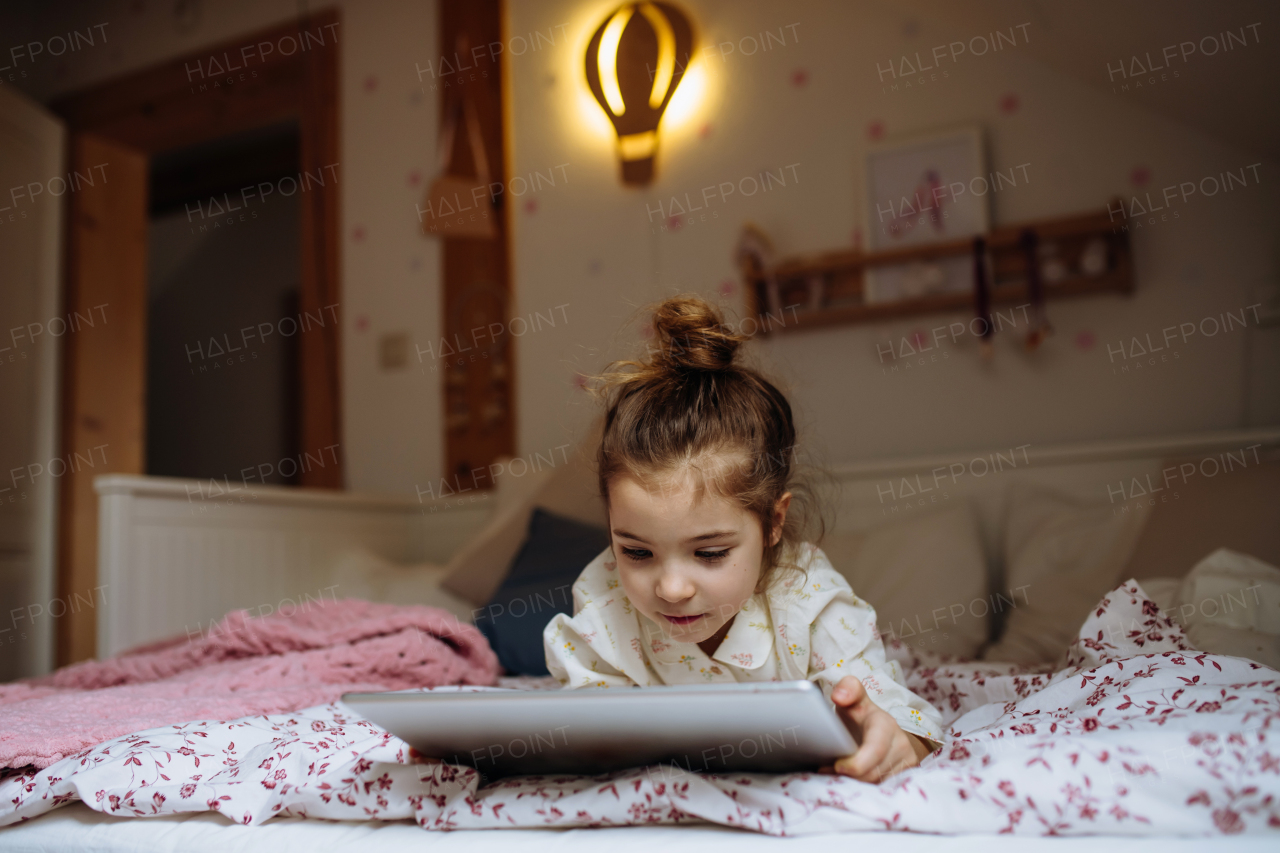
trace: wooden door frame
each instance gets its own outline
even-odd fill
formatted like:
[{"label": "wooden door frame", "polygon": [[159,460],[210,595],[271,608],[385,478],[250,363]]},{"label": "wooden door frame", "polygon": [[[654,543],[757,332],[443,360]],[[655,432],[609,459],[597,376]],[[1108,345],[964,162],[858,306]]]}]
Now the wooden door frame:
[{"label": "wooden door frame", "polygon": [[[66,122],[72,153],[77,139],[89,135],[132,149],[145,157],[289,119],[297,120],[300,132],[300,164],[303,175],[320,177],[320,191],[299,192],[301,250],[299,304],[302,313],[330,320],[299,336],[300,398],[300,450],[323,453],[329,464],[304,466],[301,485],[342,489],[340,382],[340,209],[339,12],[328,8],[296,20],[199,49],[187,55],[59,99],[49,107]],[[97,573],[97,501],[90,484],[75,481],[106,473],[145,473],[145,428],[119,429],[112,437],[125,445],[107,458],[106,467],[69,473],[60,490],[58,587],[61,597],[95,588]],[[85,365],[97,356],[91,336],[64,337],[61,444],[64,456],[84,443],[83,429],[100,432],[105,424],[145,424],[145,395],[123,394],[111,402],[112,411],[86,411]],[[89,310],[96,304],[94,271],[76,267],[76,217],[91,215],[77,208],[79,198],[69,195],[65,299],[68,310]],[[96,622],[91,606],[61,618],[57,633],[57,657],[59,665],[95,656]],[[140,291],[125,304],[142,305],[143,322],[129,322],[129,368],[144,370],[141,387],[145,390],[146,348],[145,297],[147,285],[145,273],[131,284]]]},{"label": "wooden door frame", "polygon": [[[502,188],[487,207],[496,228],[493,238],[456,238],[443,234],[441,270],[441,325],[443,341],[470,341],[480,353],[437,358],[432,369],[441,368],[445,484],[456,491],[485,490],[497,486],[491,473],[495,460],[516,455],[516,368],[514,338],[509,329],[513,303],[510,243],[512,208],[507,177],[510,171],[505,128],[509,126],[505,54],[468,51],[466,45],[506,44],[504,0],[441,0],[437,9],[440,76],[431,77],[438,92],[441,127],[452,120],[459,121],[448,162],[463,175],[477,175],[468,135],[477,128],[490,172],[489,180]],[[498,297],[496,306],[480,307],[474,315],[464,312],[468,299],[488,291]],[[463,99],[474,112],[475,129],[460,120]],[[474,63],[478,73],[446,74],[444,68],[469,67]],[[465,416],[457,417],[459,404],[465,405]],[[490,408],[496,406],[500,414],[490,419]],[[494,334],[487,331],[496,325],[501,330]]]},{"label": "wooden door frame", "polygon": [[[11,328],[0,347],[6,370],[33,371],[31,408],[24,412],[18,399],[5,399],[5,420],[20,414],[32,425],[31,444],[21,449],[31,467],[25,472],[10,470],[4,473],[8,482],[0,486],[0,498],[9,501],[15,496],[16,475],[40,471],[37,477],[21,477],[23,502],[31,514],[19,530],[9,526],[23,515],[15,512],[0,521],[0,547],[10,559],[26,557],[29,569],[25,578],[4,591],[9,604],[28,605],[27,613],[15,612],[6,606],[1,617],[7,624],[0,634],[8,655],[4,679],[45,674],[52,667],[55,657],[53,603],[56,593],[56,529],[58,484],[51,461],[59,456],[60,444],[57,422],[61,349],[52,333],[25,339],[29,348],[17,349]],[[29,284],[34,288],[33,311],[25,318],[30,321],[61,317],[62,248],[60,230],[63,207],[58,200],[46,198],[18,212],[10,199],[0,204],[11,211],[3,216],[12,238],[28,239],[35,272]],[[0,87],[0,124],[33,148],[34,158],[23,171],[47,176],[58,175],[66,158],[66,132],[59,122],[13,86]],[[45,603],[44,619],[31,618],[20,623],[28,640],[16,647],[3,634],[12,637],[21,617],[31,617],[37,603]],[[28,221],[21,225],[7,217],[16,215]],[[23,362],[20,367],[8,367],[15,357]]]}]

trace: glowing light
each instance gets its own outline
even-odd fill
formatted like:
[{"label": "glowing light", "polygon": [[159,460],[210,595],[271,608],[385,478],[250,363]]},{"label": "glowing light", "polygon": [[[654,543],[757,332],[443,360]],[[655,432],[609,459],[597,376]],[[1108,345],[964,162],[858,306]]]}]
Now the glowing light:
[{"label": "glowing light", "polygon": [[589,91],[582,90],[576,93],[575,104],[577,115],[581,126],[586,128],[592,137],[602,140],[613,141],[616,137],[616,133],[605,112],[600,107]]},{"label": "glowing light", "polygon": [[685,72],[680,85],[672,97],[664,113],[662,122],[664,130],[674,129],[685,124],[694,116],[703,100],[707,87],[706,71],[701,62],[695,60]]},{"label": "glowing light", "polygon": [[628,6],[622,8],[611,18],[602,35],[597,59],[600,81],[608,107],[615,116],[625,115],[625,104],[622,98],[617,73],[617,53],[622,34],[634,11],[634,7]]},{"label": "glowing light", "polygon": [[696,48],[696,39],[688,17],[672,3],[653,0],[632,0],[610,12],[594,30],[586,46],[583,66],[587,87],[616,133],[623,183],[635,186],[651,183],[659,144],[659,127],[674,98],[683,106],[673,120],[678,124],[694,111],[704,84],[695,81],[691,95],[682,93],[686,67]]},{"label": "glowing light", "polygon": [[623,160],[638,160],[654,156],[657,144],[657,131],[648,131],[640,133],[622,136],[618,138],[619,154]]},{"label": "glowing light", "polygon": [[645,3],[638,8],[654,29],[658,39],[658,61],[649,101],[650,109],[658,109],[665,98],[674,73],[676,53],[675,38],[671,25],[660,11],[650,3]]}]

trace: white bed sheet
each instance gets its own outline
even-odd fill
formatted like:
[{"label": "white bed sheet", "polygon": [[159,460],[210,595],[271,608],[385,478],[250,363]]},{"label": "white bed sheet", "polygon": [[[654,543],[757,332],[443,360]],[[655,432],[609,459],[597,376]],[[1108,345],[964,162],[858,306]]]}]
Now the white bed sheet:
[{"label": "white bed sheet", "polygon": [[579,852],[648,853],[656,849],[710,853],[744,853],[857,848],[860,853],[1085,853],[1122,849],[1127,853],[1272,853],[1276,848],[1275,836],[1195,838],[1137,838],[1130,836],[1051,838],[980,835],[949,836],[909,833],[840,833],[781,838],[715,826],[644,826],[586,829],[427,831],[408,821],[389,823],[275,819],[257,827],[232,824],[222,816],[208,813],[148,818],[121,818],[104,815],[77,802],[28,822],[0,830],[0,853],[141,853],[351,853],[370,849],[385,853],[449,853],[454,850],[469,853],[575,853]]}]

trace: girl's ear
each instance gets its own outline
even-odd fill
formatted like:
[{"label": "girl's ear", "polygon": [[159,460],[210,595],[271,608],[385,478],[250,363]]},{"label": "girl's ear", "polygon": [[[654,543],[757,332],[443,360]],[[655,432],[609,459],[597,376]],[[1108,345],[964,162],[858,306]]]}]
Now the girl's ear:
[{"label": "girl's ear", "polygon": [[792,497],[792,493],[786,492],[779,498],[774,507],[769,545],[774,546],[780,541],[787,511],[789,507]]}]

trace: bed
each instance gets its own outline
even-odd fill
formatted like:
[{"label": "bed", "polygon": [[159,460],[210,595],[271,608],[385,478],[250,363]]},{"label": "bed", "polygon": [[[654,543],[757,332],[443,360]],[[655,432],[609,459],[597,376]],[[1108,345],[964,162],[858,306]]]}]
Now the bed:
[{"label": "bed", "polygon": [[751,853],[804,851],[853,844],[870,853],[1029,853],[1091,853],[1100,849],[1123,849],[1128,853],[1211,853],[1262,853],[1274,850],[1275,838],[1137,838],[1121,836],[1039,839],[993,835],[949,836],[902,834],[824,834],[786,839],[708,826],[668,827],[664,826],[558,830],[514,830],[425,834],[411,822],[381,823],[336,823],[281,819],[259,827],[238,827],[215,815],[129,820],[108,817],[79,804],[35,822],[6,830],[0,836],[0,849],[14,853],[36,853],[144,851],[151,853],[235,853],[255,851],[342,853],[359,850],[418,853],[542,851],[565,853],[606,850],[627,853],[657,849],[696,850],[702,853]]},{"label": "bed", "polygon": [[[237,607],[264,613],[291,602],[352,593],[332,585],[351,578],[337,571],[345,554],[370,553],[394,563],[448,564],[450,556],[483,531],[491,519],[530,499],[535,478],[498,477],[498,490],[435,499],[189,481],[173,478],[108,475],[95,480],[100,499],[99,583],[105,586],[97,614],[98,656],[106,657],[141,643],[205,626]],[[1169,460],[1221,458],[1231,455],[1247,460],[1247,472],[1275,459],[1280,448],[1280,429],[1260,429],[1072,445],[1011,447],[874,461],[833,468],[817,485],[834,500],[833,534],[855,534],[916,513],[922,503],[965,502],[975,511],[989,589],[1007,588],[1001,545],[1006,538],[1010,499],[1023,488],[1046,488],[1081,505],[1116,509],[1136,502],[1132,483],[1158,482]]]},{"label": "bed", "polygon": [[[344,552],[373,553],[384,560],[444,562],[527,496],[526,484],[477,499],[425,502],[378,496],[317,494],[301,490],[250,488],[207,509],[192,497],[193,483],[152,478],[104,477],[97,484],[102,497],[101,580],[108,588],[99,615],[99,646],[105,656],[174,633],[192,636],[235,607],[266,613],[336,592],[333,582]],[[974,516],[974,535],[982,545],[978,580],[983,596],[1012,584],[1005,543],[1027,489],[1047,489],[1094,511],[1092,517],[1117,516],[1116,505],[1136,502],[1131,483],[1158,482],[1170,459],[1222,459],[1248,448],[1257,466],[1271,465],[1280,446],[1280,430],[1258,430],[1150,440],[1039,448],[1028,447],[870,463],[834,471],[835,518],[833,548],[844,538],[852,560],[875,551],[875,532],[896,514],[911,516],[930,496],[963,503]],[[827,839],[822,822],[764,828],[764,832],[799,832],[800,838],[778,838],[695,821],[688,825],[558,829],[425,833],[408,819],[384,822],[274,818],[256,827],[241,827],[208,812],[133,820],[108,817],[77,803],[0,832],[0,850],[102,849],[319,849],[372,841],[385,847],[462,844],[570,848],[577,845],[662,843],[743,848],[804,844]],[[1150,601],[1137,586],[1113,591],[1115,613],[1148,621],[1136,642],[1119,652],[1093,649],[1089,639],[1105,634],[1104,605],[1080,631],[1073,646],[1077,676],[1133,681],[1129,659],[1142,655],[1206,670],[1206,683],[1257,683],[1276,673],[1248,660],[1189,655],[1182,626],[1152,614]],[[954,702],[947,724],[968,720],[1001,695],[1012,704],[1024,703],[1051,679],[1051,666],[1034,687],[1018,686],[1036,667],[1000,670],[996,664],[958,664],[936,657],[891,620],[886,633],[919,676],[917,688],[941,708],[959,684],[975,695]],[[860,834],[860,843],[906,849],[927,844],[931,850],[999,849],[1002,843],[1070,849],[1109,838],[1135,847],[1248,849],[1266,838],[1141,838],[1142,833],[1201,833],[1178,825],[1178,812],[1196,812],[1197,802],[1171,812],[1169,828],[1139,827],[1074,839],[1027,838],[1054,830],[1009,821],[1017,840],[970,828],[962,836]],[[1274,749],[1280,715],[1269,706],[1257,715],[1245,710],[1239,730],[1259,741],[1248,748],[1254,759]],[[1257,776],[1255,816],[1267,814],[1262,798],[1280,795],[1280,765],[1264,762],[1248,772]],[[1054,707],[1005,706],[1010,731]],[[1140,769],[1121,773],[1139,795],[1148,783]],[[451,803],[480,799],[475,791],[454,787],[447,796]],[[334,728],[331,709],[310,722],[317,731]],[[1273,695],[1253,689],[1245,698],[1265,705]],[[1112,524],[1136,541],[1143,526]],[[899,827],[869,817],[864,829]],[[748,797],[727,781],[718,792]],[[984,621],[980,629],[994,635],[997,626]],[[801,779],[796,790],[823,782]],[[214,567],[222,583],[209,583]],[[754,782],[761,792],[773,781]],[[1186,725],[1210,719],[1196,715]],[[824,794],[804,795],[819,803]]]},{"label": "bed", "polygon": [[381,823],[363,822],[335,823],[282,818],[259,827],[239,827],[216,815],[130,820],[105,816],[79,804],[36,821],[0,832],[0,849],[12,853],[36,853],[144,851],[155,853],[255,853],[259,851],[325,853],[377,850],[381,853],[453,853],[506,853],[528,851],[645,853],[655,849],[696,850],[700,853],[761,853],[804,851],[850,844],[872,853],[1091,853],[1122,848],[1128,853],[1271,853],[1276,842],[1272,837],[1196,838],[1138,838],[1119,836],[1036,839],[995,835],[945,836],[901,833],[823,834],[786,839],[708,826],[657,826],[556,830],[513,830],[427,834],[410,822]]}]

